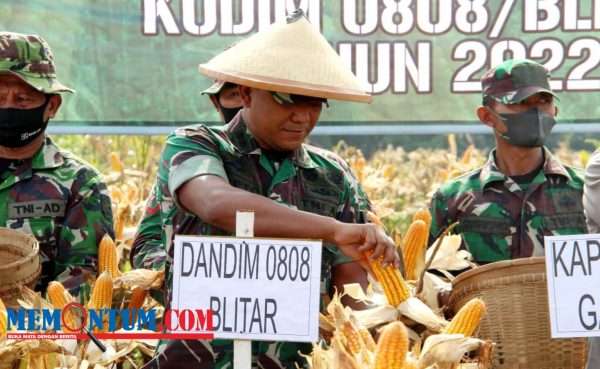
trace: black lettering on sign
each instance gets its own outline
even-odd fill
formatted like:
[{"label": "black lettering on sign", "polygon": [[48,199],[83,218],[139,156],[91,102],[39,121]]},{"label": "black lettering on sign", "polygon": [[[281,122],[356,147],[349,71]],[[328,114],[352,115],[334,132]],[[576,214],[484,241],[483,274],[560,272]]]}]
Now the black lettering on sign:
[{"label": "black lettering on sign", "polygon": [[581,297],[579,304],[579,314],[580,322],[586,330],[592,330],[596,328],[597,324],[597,315],[595,311],[587,311],[586,315],[592,318],[591,322],[584,321],[583,312],[583,306],[584,300],[589,300],[591,304],[592,308],[595,307],[595,302],[592,296],[588,294],[586,294]]},{"label": "black lettering on sign", "polygon": [[16,219],[38,217],[64,217],[66,206],[66,202],[63,200],[35,200],[31,201],[8,203],[8,218]]}]

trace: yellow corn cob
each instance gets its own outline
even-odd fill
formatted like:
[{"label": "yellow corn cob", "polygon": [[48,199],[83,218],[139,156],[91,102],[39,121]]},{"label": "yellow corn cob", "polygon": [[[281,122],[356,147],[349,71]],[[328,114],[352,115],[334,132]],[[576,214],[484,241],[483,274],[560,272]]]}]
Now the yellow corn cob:
[{"label": "yellow corn cob", "polygon": [[101,241],[99,245],[98,257],[99,261],[99,274],[101,274],[105,271],[109,271],[112,278],[116,278],[119,274],[118,267],[117,255],[116,246],[114,242],[111,237],[107,234],[105,234]]},{"label": "yellow corn cob", "polygon": [[382,228],[383,229],[385,229],[384,225],[381,222],[377,216],[373,212],[369,211],[367,211],[367,219],[374,224],[375,224]]},{"label": "yellow corn cob", "polygon": [[[59,281],[53,281],[48,284],[47,290],[47,295],[51,302],[53,306],[57,309],[63,309],[69,303],[76,300],[72,296],[64,287]],[[75,318],[71,311],[67,311],[66,314],[65,319],[69,327],[76,327]],[[71,332],[66,327],[62,327],[67,332]]]},{"label": "yellow corn cob", "polygon": [[418,220],[422,220],[426,225],[428,229],[428,231],[431,225],[431,217],[430,213],[427,209],[421,208],[422,209],[417,210],[413,216],[412,221]]},{"label": "yellow corn cob", "polygon": [[0,336],[6,333],[7,329],[7,315],[6,308],[4,304],[0,298]]},{"label": "yellow corn cob", "polygon": [[137,318],[137,310],[142,308],[147,294],[147,290],[139,287],[135,288],[131,296],[130,301],[128,305],[128,309],[132,311],[130,319],[130,322],[134,322]]},{"label": "yellow corn cob", "polygon": [[[383,288],[389,304],[396,307],[410,297],[410,292],[408,286],[399,271],[393,265],[389,265],[385,268],[380,267],[384,256],[380,256],[374,261],[370,261],[370,265]],[[367,215],[368,220],[384,229],[383,225],[375,214],[369,211],[368,210]],[[368,260],[372,254],[372,251],[365,252]]]},{"label": "yellow corn cob", "polygon": [[485,312],[485,304],[482,299],[476,298],[471,300],[461,308],[451,321],[449,325],[444,329],[443,333],[448,334],[462,334],[465,336],[471,336],[480,322]]},{"label": "yellow corn cob", "polygon": [[110,155],[111,166],[111,170],[115,172],[123,172],[123,166],[121,161],[117,153],[115,152],[111,152]]},{"label": "yellow corn cob", "polygon": [[345,321],[342,327],[341,333],[345,339],[351,351],[356,354],[360,353],[361,347],[361,339],[360,334],[357,328],[349,321]]},{"label": "yellow corn cob", "polygon": [[123,200],[123,194],[121,190],[119,188],[115,187],[110,190],[111,194],[111,199],[113,203],[114,204],[118,204],[122,202]]},{"label": "yellow corn cob", "polygon": [[113,281],[110,272],[104,271],[98,278],[95,282],[93,286],[92,291],[88,305],[88,309],[101,309],[110,308],[112,304],[112,295]]},{"label": "yellow corn cob", "polygon": [[364,327],[359,327],[359,333],[364,344],[367,350],[371,352],[374,352],[376,348],[376,344],[370,332]]},{"label": "yellow corn cob", "polygon": [[391,179],[393,174],[393,166],[390,164],[384,164],[382,168],[382,173],[383,177],[387,179]]},{"label": "yellow corn cob", "polygon": [[416,273],[415,273],[417,265],[420,261],[424,264],[425,252],[428,233],[426,224],[421,220],[414,220],[410,226],[404,238],[402,247],[405,266],[405,275],[408,280],[413,280],[417,279]]},{"label": "yellow corn cob", "polygon": [[130,206],[128,205],[119,204],[114,214],[114,223],[115,235],[115,239],[119,240],[122,239],[123,234],[124,230],[126,214]]},{"label": "yellow corn cob", "polygon": [[401,369],[405,363],[408,350],[408,336],[407,331],[403,323],[398,321],[387,324],[383,329],[377,344],[375,355],[375,361],[373,369]]},{"label": "yellow corn cob", "polygon": [[[92,291],[88,305],[88,309],[93,309],[98,310],[103,309],[107,309],[111,308],[112,303],[113,281],[110,272],[104,271],[98,278],[95,282],[93,286]],[[107,330],[107,324],[103,324],[102,332]],[[94,329],[94,332],[98,332],[98,329]]]},{"label": "yellow corn cob", "polygon": [[51,302],[55,308],[60,309],[64,308],[68,303],[74,300],[71,295],[71,299],[69,293],[59,281],[53,281],[48,284],[47,290],[47,295]]},{"label": "yellow corn cob", "polygon": [[141,309],[143,306],[143,304],[147,295],[147,290],[142,288],[137,287],[139,288],[135,288],[131,296],[130,301],[128,307],[128,309]]},{"label": "yellow corn cob", "polygon": [[[383,260],[383,256],[379,256],[375,261],[370,262],[370,265],[373,271],[383,288],[389,304],[396,307],[406,300],[411,296],[409,288],[406,282],[399,271],[393,265],[389,265],[385,268],[380,267]],[[366,254],[368,259],[373,254],[370,250]]]},{"label": "yellow corn cob", "polygon": [[473,155],[474,147],[473,145],[469,145],[469,146],[465,151],[460,161],[461,164],[465,165],[469,163],[470,162]]}]

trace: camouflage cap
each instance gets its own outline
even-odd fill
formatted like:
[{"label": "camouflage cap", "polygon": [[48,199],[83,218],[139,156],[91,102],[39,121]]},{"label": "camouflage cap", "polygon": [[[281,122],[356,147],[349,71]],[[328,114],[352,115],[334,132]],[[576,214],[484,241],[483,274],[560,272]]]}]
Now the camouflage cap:
[{"label": "camouflage cap", "polygon": [[56,75],[54,61],[50,48],[46,42],[42,37],[35,35],[28,35],[10,32],[0,32],[0,74],[5,74],[10,73],[20,78],[34,88],[44,93],[70,92],[72,93],[76,91],[63,85],[56,79]]},{"label": "camouflage cap", "polygon": [[201,95],[207,94],[208,95],[215,95],[220,93],[223,88],[232,88],[237,86],[237,84],[220,80],[215,80],[215,83],[208,88],[202,91]]},{"label": "camouflage cap", "polygon": [[550,73],[545,67],[538,63],[530,60],[524,59],[520,60],[514,59],[510,59],[505,61],[488,71],[481,79],[483,97],[490,97],[504,104],[515,104],[539,92],[546,92],[556,97],[551,88],[549,82]]}]

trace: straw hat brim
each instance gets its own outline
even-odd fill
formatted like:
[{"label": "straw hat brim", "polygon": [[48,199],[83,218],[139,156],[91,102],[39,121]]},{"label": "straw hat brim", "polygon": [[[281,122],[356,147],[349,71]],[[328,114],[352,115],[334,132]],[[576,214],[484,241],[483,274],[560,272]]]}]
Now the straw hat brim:
[{"label": "straw hat brim", "polygon": [[372,97],[360,90],[346,89],[339,87],[309,83],[307,82],[300,83],[296,81],[266,76],[228,70],[216,68],[214,65],[204,64],[199,65],[199,71],[208,76],[245,86],[272,91],[331,99],[368,103],[372,101]]},{"label": "straw hat brim", "polygon": [[278,92],[296,94],[328,99],[334,99],[358,102],[370,102],[373,98],[365,92],[361,83],[328,42],[309,22],[304,15],[286,23],[275,23],[217,55],[208,62],[199,65],[199,72],[217,79],[250,87]]}]

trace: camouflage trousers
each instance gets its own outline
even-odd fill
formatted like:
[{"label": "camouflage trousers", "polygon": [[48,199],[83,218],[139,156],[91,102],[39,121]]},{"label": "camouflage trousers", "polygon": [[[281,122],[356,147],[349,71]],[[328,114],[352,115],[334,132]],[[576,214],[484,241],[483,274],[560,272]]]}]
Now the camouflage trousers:
[{"label": "camouflage trousers", "polygon": [[[141,368],[145,369],[229,369],[233,368],[233,341],[229,340],[168,340],[161,341],[153,359]],[[262,369],[285,369],[308,368],[308,364],[305,358],[300,355],[309,355],[313,346],[309,343],[260,341],[253,341],[252,346],[252,367]]]}]

